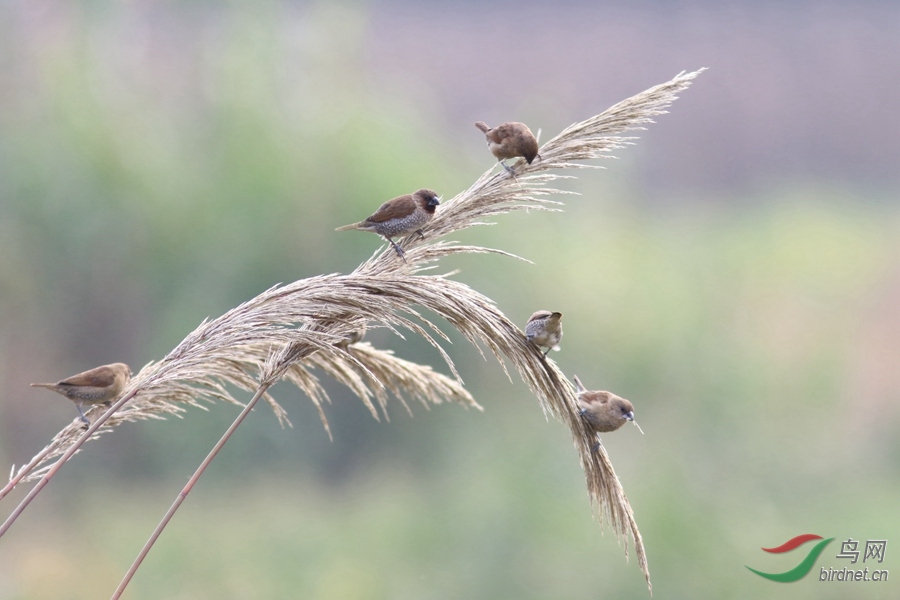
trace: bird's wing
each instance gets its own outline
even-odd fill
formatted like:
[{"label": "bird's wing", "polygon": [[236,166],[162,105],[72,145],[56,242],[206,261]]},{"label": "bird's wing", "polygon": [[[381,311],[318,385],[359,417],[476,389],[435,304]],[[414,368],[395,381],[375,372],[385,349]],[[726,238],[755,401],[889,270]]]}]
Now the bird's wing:
[{"label": "bird's wing", "polygon": [[365,220],[374,223],[379,223],[387,221],[391,219],[398,219],[403,218],[411,214],[417,208],[417,204],[412,195],[405,195],[393,199],[385,203],[372,215]]},{"label": "bird's wing", "polygon": [[501,144],[505,138],[509,136],[512,132],[504,125],[496,127],[490,130],[485,134],[488,141],[497,144]]},{"label": "bird's wing", "polygon": [[75,375],[59,382],[59,385],[100,387],[107,387],[112,385],[115,380],[115,371],[108,366],[101,366]]},{"label": "bird's wing", "polygon": [[502,143],[503,140],[507,138],[516,138],[523,135],[527,128],[522,124],[515,122],[509,122],[496,127],[486,134],[489,139],[496,143]]},{"label": "bird's wing", "polygon": [[538,319],[550,317],[551,315],[550,311],[544,310],[539,310],[534,313],[529,317],[528,322],[529,323]]},{"label": "bird's wing", "polygon": [[596,391],[584,391],[579,396],[579,402],[589,405],[598,405],[606,404],[609,398],[603,393]]}]

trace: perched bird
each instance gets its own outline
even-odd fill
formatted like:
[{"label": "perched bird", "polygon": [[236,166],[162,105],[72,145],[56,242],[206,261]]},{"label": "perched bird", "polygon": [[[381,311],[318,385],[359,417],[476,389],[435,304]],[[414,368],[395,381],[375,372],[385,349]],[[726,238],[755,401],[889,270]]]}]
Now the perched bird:
[{"label": "perched bird", "polygon": [[511,159],[517,157],[523,157],[529,165],[538,156],[538,141],[531,131],[524,123],[516,122],[508,122],[493,128],[488,127],[483,121],[475,122],[476,127],[485,133],[487,144],[492,153],[509,173],[515,176],[514,170],[505,163],[503,159]]},{"label": "perched bird", "polygon": [[393,241],[393,237],[415,232],[424,237],[421,228],[433,217],[436,207],[440,204],[438,195],[433,191],[428,189],[420,189],[414,193],[400,196],[386,202],[373,214],[363,221],[337,228],[336,231],[357,230],[374,232],[384,237],[393,247],[399,256],[405,261],[404,251]]},{"label": "perched bird", "polygon": [[559,343],[563,334],[561,324],[562,313],[541,310],[534,313],[528,320],[525,330],[527,339],[533,343],[539,348],[543,347],[548,349],[544,353],[545,357],[550,349],[560,350]]},{"label": "perched bird", "polygon": [[[634,408],[631,402],[607,391],[590,391],[586,389],[576,375],[572,378],[576,384],[578,403],[581,408],[580,415],[595,433],[611,432],[617,430],[627,421],[634,422]],[[594,449],[599,448],[599,443]]]},{"label": "perched bird", "polygon": [[121,363],[116,363],[108,365],[100,366],[73,376],[55,383],[32,383],[31,387],[40,387],[49,389],[62,395],[74,402],[84,422],[90,424],[83,411],[82,407],[86,405],[91,406],[111,401],[117,397],[128,383],[132,374],[128,365]]}]

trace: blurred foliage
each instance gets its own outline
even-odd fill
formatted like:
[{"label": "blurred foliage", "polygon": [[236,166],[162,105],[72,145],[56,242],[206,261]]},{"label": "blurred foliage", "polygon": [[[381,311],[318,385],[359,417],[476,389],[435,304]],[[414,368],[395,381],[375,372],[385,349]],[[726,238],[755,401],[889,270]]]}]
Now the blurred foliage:
[{"label": "blurred foliage", "polygon": [[[125,360],[135,368],[166,353],[206,316],[216,316],[277,282],[355,267],[380,244],[373,235],[333,232],[334,227],[364,217],[388,198],[426,185],[451,198],[493,162],[476,131],[461,149],[428,108],[368,86],[362,39],[367,13],[347,6],[274,4],[255,5],[187,3],[176,11],[140,10],[93,4],[0,8],[0,126],[0,384],[0,464],[26,462],[75,412],[70,405],[26,388],[30,381],[53,379],[105,362]],[[563,351],[551,356],[591,387],[610,389],[634,402],[645,437],[629,427],[604,440],[633,505],[647,547],[656,598],[844,598],[845,587],[808,580],[782,587],[749,575],[743,564],[776,571],[784,565],[758,551],[806,531],[842,538],[897,540],[900,532],[897,508],[900,329],[896,192],[858,192],[810,182],[745,195],[728,204],[708,198],[644,200],[630,149],[608,171],[582,171],[563,214],[517,214],[459,237],[527,257],[533,264],[494,256],[458,257],[443,264],[521,323],[538,307],[565,313]],[[486,413],[412,405],[414,418],[394,404],[389,423],[374,423],[364,408],[335,386],[329,414],[336,441],[329,443],[311,406],[292,389],[276,389],[296,427],[283,431],[264,409],[248,421],[186,503],[131,585],[132,598],[530,598],[641,597],[646,593],[638,567],[625,562],[613,537],[591,522],[581,474],[563,427],[545,421],[534,398],[452,332],[451,356]],[[0,542],[0,598],[96,598],[110,592],[179,488],[237,412],[234,406],[215,406],[178,420],[131,425],[87,447]],[[366,339],[447,371],[429,346],[375,329]],[[855,585],[853,598],[888,598],[897,586]],[[819,563],[841,567],[829,548]]]}]

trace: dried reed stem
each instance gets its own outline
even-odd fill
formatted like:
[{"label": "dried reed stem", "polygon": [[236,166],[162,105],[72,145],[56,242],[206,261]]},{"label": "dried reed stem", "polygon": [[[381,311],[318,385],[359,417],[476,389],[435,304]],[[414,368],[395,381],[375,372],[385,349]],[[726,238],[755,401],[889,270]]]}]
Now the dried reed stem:
[{"label": "dried reed stem", "polygon": [[[422,309],[448,322],[481,351],[480,343],[496,356],[505,371],[505,356],[541,402],[543,410],[569,426],[586,475],[589,496],[600,520],[606,517],[628,553],[628,533],[632,538],[641,568],[650,588],[649,571],[641,538],[629,503],[602,446],[593,453],[594,438],[578,415],[573,388],[553,361],[543,358],[490,299],[447,275],[422,274],[442,257],[459,253],[504,252],[440,240],[450,233],[478,225],[495,216],[517,210],[559,210],[550,195],[568,193],[547,185],[570,177],[548,171],[592,166],[579,161],[611,157],[611,153],[636,139],[620,135],[640,128],[662,113],[703,69],[676,77],[628,99],[593,117],[569,127],[540,148],[541,160],[515,165],[516,179],[505,172],[487,171],[468,189],[444,203],[424,230],[426,239],[411,235],[401,241],[408,262],[399,261],[391,248],[384,246],[349,275],[322,275],[274,287],[212,321],[205,321],[160,362],[147,365],[132,381],[123,398],[133,398],[124,410],[116,412],[124,402],[120,400],[82,436],[71,425],[56,436],[42,458],[30,462],[18,478],[44,476],[35,489],[40,490],[58,468],[109,418],[105,431],[122,421],[155,418],[182,412],[185,406],[218,400],[238,403],[225,386],[232,385],[246,391],[266,388],[283,377],[302,389],[316,405],[327,430],[327,422],[322,406],[329,399],[310,369],[320,368],[357,394],[377,419],[373,395],[384,410],[384,389],[408,393],[426,402],[456,401],[468,406],[477,406],[462,386],[452,361],[434,337],[447,339],[438,327],[422,313]],[[391,377],[404,370],[383,367],[385,362],[400,367],[400,360],[383,351],[341,348],[341,340],[357,328],[372,321],[394,330],[405,329],[423,336],[441,353],[457,382],[404,360],[402,367],[416,376]],[[283,409],[263,390],[261,397],[267,400],[281,422],[287,423]],[[49,468],[40,466],[61,454],[61,458]],[[371,392],[366,382],[377,384]]]},{"label": "dried reed stem", "polygon": [[144,546],[112,596],[112,600],[116,600],[120,597],[161,533],[209,465],[237,428],[256,405],[258,401],[266,392],[271,383],[267,383],[259,386],[253,397],[203,461],[178,495],[173,503]]}]

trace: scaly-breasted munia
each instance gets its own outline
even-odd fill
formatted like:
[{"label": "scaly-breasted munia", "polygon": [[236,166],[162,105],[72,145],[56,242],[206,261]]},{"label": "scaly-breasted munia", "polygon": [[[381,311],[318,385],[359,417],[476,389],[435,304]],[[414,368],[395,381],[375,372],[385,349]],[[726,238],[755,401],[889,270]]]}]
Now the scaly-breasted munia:
[{"label": "scaly-breasted munia", "polygon": [[438,195],[433,191],[428,189],[420,189],[414,193],[400,196],[386,202],[373,214],[363,221],[337,228],[336,231],[353,230],[370,231],[382,236],[391,244],[399,256],[405,261],[404,251],[393,241],[393,237],[415,232],[424,237],[421,228],[433,217],[436,207],[440,204]]},{"label": "scaly-breasted munia", "polygon": [[525,331],[527,339],[540,348],[547,348],[543,355],[546,356],[550,349],[559,350],[559,344],[563,334],[561,324],[562,313],[544,310],[540,310],[531,315],[526,325]]},{"label": "scaly-breasted munia", "polygon": [[593,431],[597,433],[611,432],[617,430],[628,421],[634,421],[634,408],[631,402],[607,391],[590,391],[585,388],[577,376],[573,376],[577,391],[578,404],[581,410],[579,414]]},{"label": "scaly-breasted munia", "polygon": [[516,122],[508,122],[493,128],[488,127],[483,121],[475,122],[476,127],[485,133],[487,144],[492,153],[509,173],[515,176],[513,169],[506,164],[503,160],[519,157],[523,157],[529,165],[538,156],[538,141],[529,128],[524,123]]},{"label": "scaly-breasted munia", "polygon": [[86,405],[91,406],[111,401],[117,397],[128,383],[132,374],[128,365],[121,363],[116,363],[108,365],[100,366],[73,376],[55,383],[32,383],[31,387],[40,387],[49,389],[62,395],[74,402],[84,422],[90,424],[83,411],[82,407]]}]

